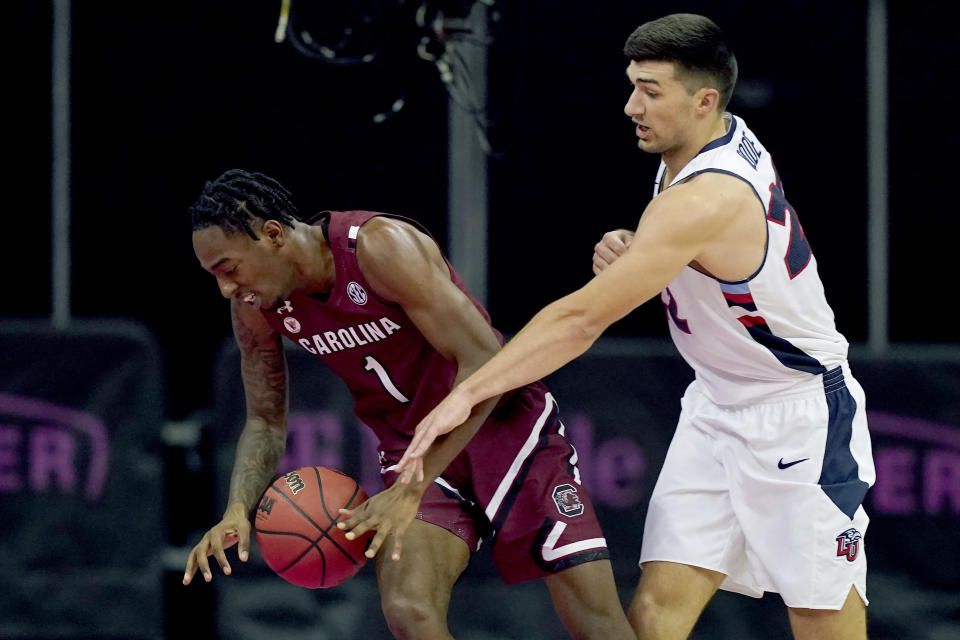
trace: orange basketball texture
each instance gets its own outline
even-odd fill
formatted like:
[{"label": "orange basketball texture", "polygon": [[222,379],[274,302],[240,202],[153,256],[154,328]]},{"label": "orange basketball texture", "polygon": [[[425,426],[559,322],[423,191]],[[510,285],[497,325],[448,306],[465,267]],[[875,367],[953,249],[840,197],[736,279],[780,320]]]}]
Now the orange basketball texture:
[{"label": "orange basketball texture", "polygon": [[290,472],[276,479],[264,493],[256,510],[254,525],[256,542],[267,565],[283,578],[293,584],[309,588],[330,588],[354,576],[366,562],[365,550],[373,531],[352,541],[345,538],[345,532],[335,526],[344,516],[338,512],[340,508],[352,509],[366,500],[368,496],[354,479],[338,471],[323,467],[305,467]]}]

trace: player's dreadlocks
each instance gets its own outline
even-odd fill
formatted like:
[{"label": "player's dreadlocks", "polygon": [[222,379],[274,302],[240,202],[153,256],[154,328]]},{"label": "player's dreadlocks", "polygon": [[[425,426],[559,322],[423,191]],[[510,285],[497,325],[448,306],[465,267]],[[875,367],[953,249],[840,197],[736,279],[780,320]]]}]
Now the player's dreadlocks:
[{"label": "player's dreadlocks", "polygon": [[292,194],[277,181],[263,174],[231,168],[214,181],[207,181],[200,196],[189,209],[191,215],[193,231],[217,225],[226,231],[238,232],[243,230],[255,240],[259,239],[250,223],[253,218],[275,219],[293,228],[293,220],[299,220],[298,210],[292,199]]}]

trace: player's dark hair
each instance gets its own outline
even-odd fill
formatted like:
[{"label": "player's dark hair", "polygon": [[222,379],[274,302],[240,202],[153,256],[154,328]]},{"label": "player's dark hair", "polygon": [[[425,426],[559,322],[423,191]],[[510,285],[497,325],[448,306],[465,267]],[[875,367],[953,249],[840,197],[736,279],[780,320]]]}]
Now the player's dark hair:
[{"label": "player's dark hair", "polygon": [[230,169],[213,181],[207,181],[199,197],[189,209],[193,231],[217,225],[228,233],[243,231],[256,240],[258,236],[250,224],[255,217],[263,220],[274,219],[293,228],[294,221],[300,219],[290,191],[272,178],[263,174],[236,169]]},{"label": "player's dark hair", "polygon": [[736,58],[726,43],[718,26],[708,18],[695,14],[680,13],[668,15],[643,24],[636,28],[624,44],[624,54],[633,61],[664,61],[676,63],[679,77],[691,93],[704,86],[709,86],[718,90],[720,97],[720,110],[725,109],[733,93],[738,73]]}]

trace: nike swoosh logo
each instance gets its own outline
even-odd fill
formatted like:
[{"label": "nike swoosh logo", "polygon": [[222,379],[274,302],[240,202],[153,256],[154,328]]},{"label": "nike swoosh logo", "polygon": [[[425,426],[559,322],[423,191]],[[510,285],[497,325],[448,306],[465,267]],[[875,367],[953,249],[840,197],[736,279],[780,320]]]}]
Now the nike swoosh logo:
[{"label": "nike swoosh logo", "polygon": [[782,470],[785,469],[810,459],[808,458],[801,459],[786,463],[785,464],[782,457],[778,462],[778,468]]}]

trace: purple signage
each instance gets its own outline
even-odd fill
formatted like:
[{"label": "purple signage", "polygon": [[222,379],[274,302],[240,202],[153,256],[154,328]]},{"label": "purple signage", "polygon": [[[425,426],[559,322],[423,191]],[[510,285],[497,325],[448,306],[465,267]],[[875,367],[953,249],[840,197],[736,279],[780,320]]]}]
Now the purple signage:
[{"label": "purple signage", "polygon": [[99,418],[84,412],[30,397],[0,394],[0,493],[16,493],[20,492],[77,494],[90,501],[97,501],[104,491],[108,470],[109,448],[108,430]]},{"label": "purple signage", "polygon": [[873,440],[877,479],[870,493],[874,512],[895,515],[923,514],[928,515],[960,515],[960,428],[907,416],[881,412],[870,412],[868,419]]}]

